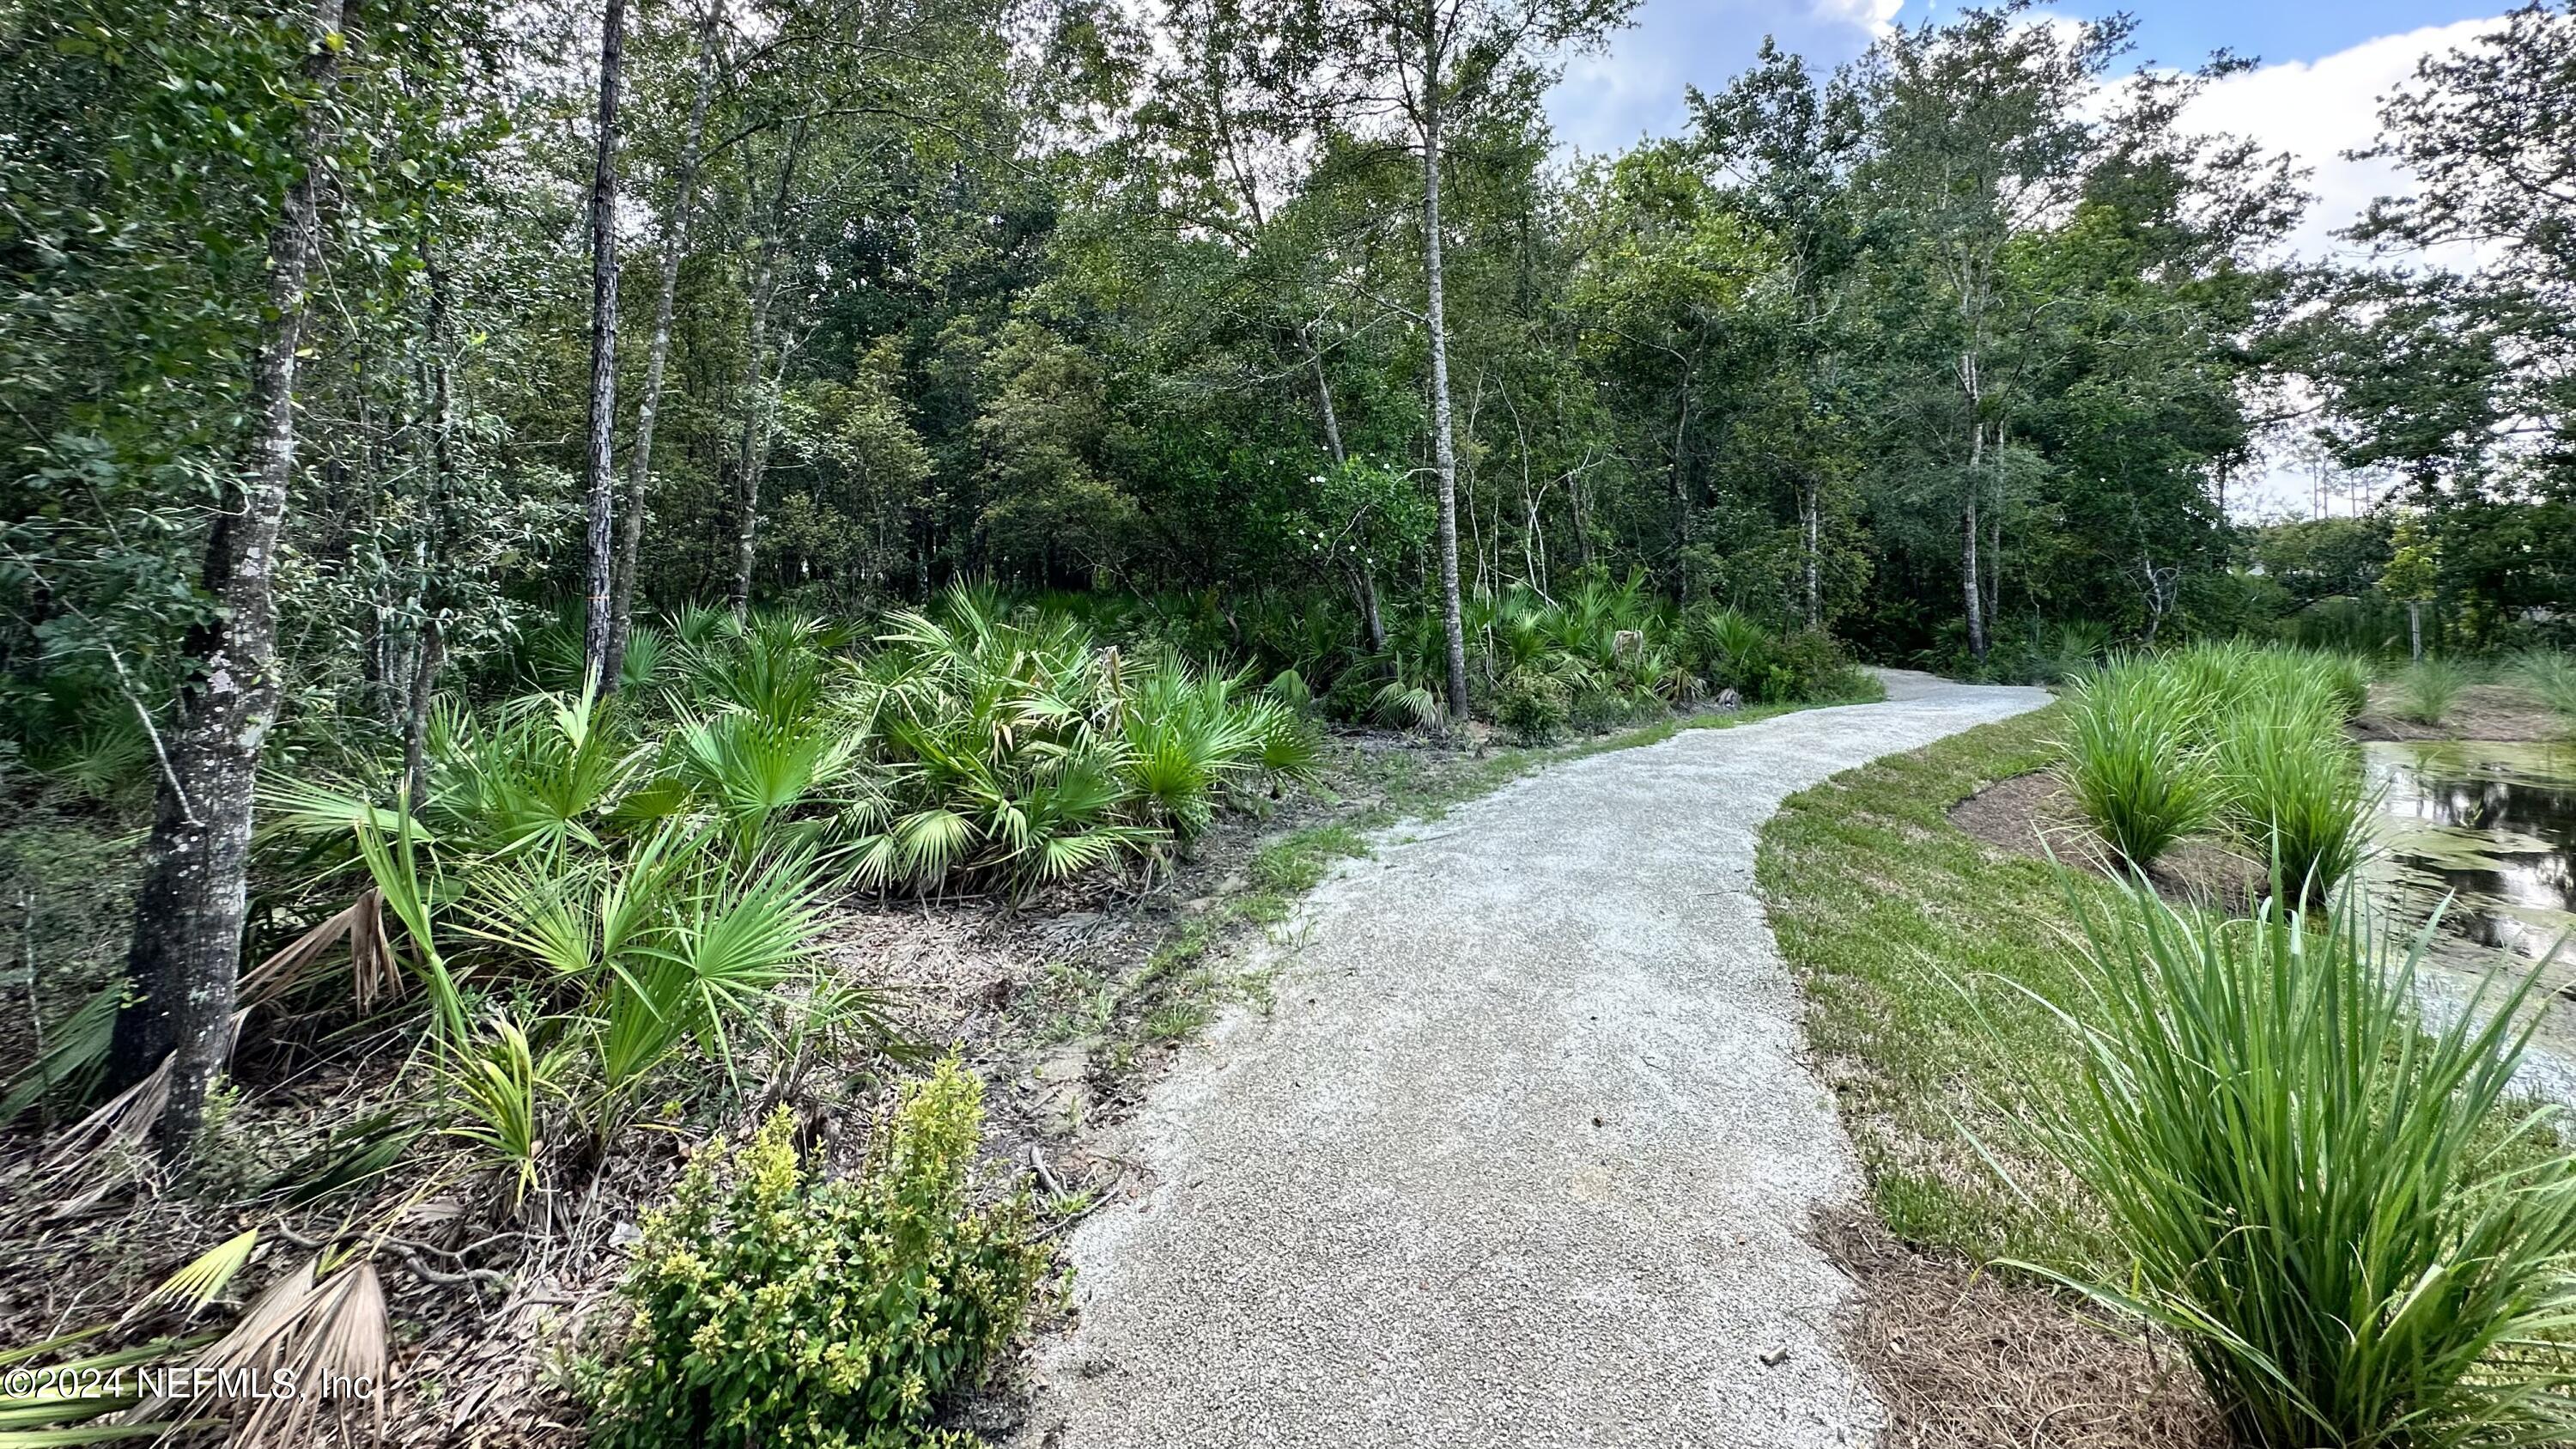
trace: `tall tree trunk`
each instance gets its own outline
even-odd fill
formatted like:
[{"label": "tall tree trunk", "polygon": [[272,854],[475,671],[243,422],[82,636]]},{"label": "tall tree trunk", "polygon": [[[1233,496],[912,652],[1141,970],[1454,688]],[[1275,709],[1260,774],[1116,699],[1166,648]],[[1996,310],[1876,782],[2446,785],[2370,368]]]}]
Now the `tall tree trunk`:
[{"label": "tall tree trunk", "polygon": [[1983,458],[1984,427],[1981,421],[1972,421],[1972,442],[1963,515],[1962,577],[1967,626],[1972,657],[1981,665],[1988,653],[1979,563],[1979,497]]},{"label": "tall tree trunk", "polygon": [[1593,558],[1581,478],[1583,469],[1579,466],[1567,473],[1568,504],[1575,546],[1578,572],[1588,570]]},{"label": "tall tree trunk", "polygon": [[1457,468],[1452,430],[1452,410],[1446,337],[1441,220],[1441,122],[1438,91],[1440,83],[1430,22],[1426,15],[1423,121],[1425,194],[1423,207],[1427,308],[1438,491],[1438,544],[1446,657],[1446,702],[1452,718],[1465,719],[1469,706],[1460,587],[1456,501]]},{"label": "tall tree trunk", "polygon": [[[448,349],[450,333],[447,277],[425,239],[420,248],[429,287],[428,342],[431,399],[429,485],[425,517],[432,541],[442,547],[450,535],[449,513],[452,506],[449,488],[454,472],[452,385]],[[442,590],[431,584],[422,590],[421,619],[403,726],[406,788],[413,803],[425,799],[428,789],[426,730],[437,678],[444,661]],[[432,561],[423,559],[424,575]]]},{"label": "tall tree trunk", "polygon": [[737,622],[747,620],[756,544],[760,492],[767,451],[769,381],[763,373],[763,357],[767,347],[768,321],[792,180],[807,131],[801,122],[791,138],[760,244],[752,291],[748,342],[744,371],[744,415],[737,456],[737,529],[735,565],[730,604]]},{"label": "tall tree trunk", "polygon": [[414,809],[428,795],[429,781],[426,742],[427,726],[435,691],[436,680],[444,661],[443,629],[439,620],[433,616],[421,625],[404,729],[405,787]]},{"label": "tall tree trunk", "polygon": [[1320,416],[1330,455],[1337,466],[1348,462],[1332,392],[1322,353],[1309,342],[1308,347],[1311,364],[1315,375]]},{"label": "tall tree trunk", "polygon": [[628,482],[611,583],[609,639],[603,662],[603,679],[613,682],[621,677],[629,638],[655,431],[669,353],[678,275],[694,203],[707,117],[711,105],[722,0],[709,0],[699,35],[694,94],[676,175],[677,196],[665,225],[653,329],[628,465]]},{"label": "tall tree trunk", "polygon": [[[276,658],[273,570],[296,457],[297,362],[306,304],[307,279],[318,243],[318,213],[328,108],[316,103],[305,110],[302,173],[289,188],[267,244],[267,303],[247,401],[252,431],[236,497],[214,515],[202,581],[219,610],[189,631],[184,648],[193,668],[180,692],[171,767],[160,784],[126,969],[133,997],[114,1023],[109,1072],[117,1089],[141,1081],[169,1058],[168,1094],[158,1124],[164,1157],[186,1153],[202,1120],[205,1099],[230,1056],[246,901],[246,879],[257,768],[282,695]],[[312,17],[316,35],[304,69],[314,92],[328,92],[338,80],[344,0],[318,0]]]},{"label": "tall tree trunk", "polygon": [[1691,577],[1687,552],[1690,541],[1690,512],[1686,468],[1686,446],[1692,369],[1685,365],[1679,390],[1670,477],[1675,529],[1674,551],[1679,598],[1686,604],[1690,601]]},{"label": "tall tree trunk", "polygon": [[1991,476],[1993,496],[1986,545],[1980,557],[1980,570],[1986,584],[1987,604],[1984,616],[1990,629],[2001,629],[2003,621],[2001,602],[2001,579],[2003,567],[2002,537],[2007,506],[2007,435],[2005,423],[1999,419],[1994,429],[1994,441],[1986,469]]},{"label": "tall tree trunk", "polygon": [[1992,510],[1988,520],[1987,542],[1980,559],[1980,568],[1987,588],[1987,605],[1985,616],[1991,628],[2002,629],[2004,617],[2001,605],[2001,583],[2004,556],[2001,549],[2005,504],[1998,477],[1997,497],[1992,501]]},{"label": "tall tree trunk", "polygon": [[[1373,575],[1373,563],[1362,549],[1352,569],[1355,599],[1360,608],[1366,636],[1371,652],[1383,652],[1387,644],[1381,607]],[[1347,463],[1347,456],[1323,354],[1308,341],[1307,346],[1315,377],[1320,418],[1330,455],[1337,467]]]},{"label": "tall tree trunk", "polygon": [[1808,629],[1821,629],[1824,623],[1821,604],[1820,559],[1820,502],[1821,480],[1810,475],[1801,491],[1801,507],[1804,550],[1803,569],[1805,617]]},{"label": "tall tree trunk", "polygon": [[610,632],[613,561],[613,505],[615,482],[612,451],[615,396],[618,267],[616,247],[616,162],[624,0],[604,0],[602,27],[595,163],[590,210],[592,269],[591,364],[586,461],[585,600],[584,660],[586,673],[603,691],[615,689],[615,679],[604,672]]},{"label": "tall tree trunk", "polygon": [[2410,662],[2420,662],[2423,656],[2423,645],[2421,615],[2422,605],[2421,600],[2407,600],[2410,642]]}]

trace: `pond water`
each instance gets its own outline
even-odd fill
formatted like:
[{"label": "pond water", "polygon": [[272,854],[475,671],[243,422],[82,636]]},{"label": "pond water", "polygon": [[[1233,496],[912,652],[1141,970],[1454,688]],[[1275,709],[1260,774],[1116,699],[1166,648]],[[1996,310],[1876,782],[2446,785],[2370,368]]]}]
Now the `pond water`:
[{"label": "pond water", "polygon": [[2452,900],[2443,922],[2446,935],[2535,962],[2576,925],[2576,745],[2478,742],[2380,742],[2366,746],[2368,769],[2383,794],[2378,857],[2368,873],[2383,903],[2417,922],[2448,892]]},{"label": "pond water", "polygon": [[2375,855],[2364,871],[2365,884],[2378,908],[2411,933],[2448,897],[2442,925],[2431,944],[2423,997],[2438,1017],[2466,1006],[2482,984],[2505,972],[2526,972],[2546,960],[2537,990],[2546,1007],[2518,1078],[2526,1091],[2576,1106],[2576,939],[2550,957],[2553,945],[2576,928],[2576,746],[2485,742],[2380,742],[2366,745],[2367,769],[2382,794]]}]

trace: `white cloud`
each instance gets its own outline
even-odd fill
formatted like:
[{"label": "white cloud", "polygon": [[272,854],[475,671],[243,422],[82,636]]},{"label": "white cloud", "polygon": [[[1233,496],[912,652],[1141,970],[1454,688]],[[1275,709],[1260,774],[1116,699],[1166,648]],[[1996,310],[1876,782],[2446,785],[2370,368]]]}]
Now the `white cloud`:
[{"label": "white cloud", "polygon": [[[2357,248],[2330,235],[2363,215],[2373,198],[2403,194],[2409,187],[2401,171],[2384,160],[2348,160],[2343,153],[2368,147],[2378,133],[2378,100],[2410,77],[2421,58],[2463,46],[2498,23],[2490,19],[2464,21],[2377,38],[2313,61],[2268,65],[2212,83],[2185,115],[2193,129],[2249,136],[2272,152],[2287,151],[2312,172],[2304,184],[2317,198],[2288,244],[2304,257],[2353,256]],[[2443,256],[2429,259],[2460,265],[2470,258]]]},{"label": "white cloud", "polygon": [[[2379,99],[2411,78],[2420,59],[2465,46],[2498,22],[2479,18],[2380,37],[2315,60],[2262,66],[2212,83],[2185,115],[2186,124],[2197,130],[2241,135],[2257,141],[2269,152],[2289,152],[2310,174],[2303,183],[2315,198],[2286,243],[2292,253],[2310,259],[2363,260],[2368,249],[2332,235],[2361,217],[2375,198],[2402,195],[2412,188],[2404,171],[2386,160],[2350,160],[2344,153],[2369,147],[2378,134]],[[2341,483],[2317,484],[2314,461],[2293,458],[2297,440],[2281,438],[2257,474],[2230,492],[2230,511],[2241,519],[2312,513],[2321,495],[2328,512],[2351,513],[2363,499]],[[2458,269],[2476,265],[2475,251],[2462,245],[2419,253],[2409,259]]]},{"label": "white cloud", "polygon": [[1645,135],[1666,136],[1679,132],[1687,122],[1684,87],[1718,90],[1753,61],[1766,34],[1822,70],[1858,55],[1893,22],[1901,0],[1644,0],[1633,26],[1610,36],[1607,54],[1574,58],[1548,100],[1559,141],[1595,155],[1625,149]]}]

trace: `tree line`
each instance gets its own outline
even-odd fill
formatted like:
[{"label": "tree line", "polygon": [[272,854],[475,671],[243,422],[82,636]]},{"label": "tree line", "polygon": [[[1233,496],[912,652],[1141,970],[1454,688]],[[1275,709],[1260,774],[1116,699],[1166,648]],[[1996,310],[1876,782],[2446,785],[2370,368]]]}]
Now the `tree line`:
[{"label": "tree line", "polygon": [[[2333,589],[2375,589],[2389,559],[2469,637],[2550,624],[2576,571],[2568,406],[2576,124],[2555,99],[2576,48],[2576,10],[2533,4],[2391,97],[2380,144],[2420,185],[2365,217],[2357,235],[2404,249],[2474,241],[2503,260],[2467,274],[2403,261],[2337,270],[2282,258],[2306,199],[2291,161],[2188,124],[2192,97],[2248,62],[2136,68],[2127,18],[2061,26],[2014,2],[1900,30],[1831,71],[1767,45],[1746,72],[1692,89],[1685,131],[1601,157],[1565,153],[1543,103],[1565,56],[1612,42],[1634,0],[1157,0],[590,0],[565,4],[0,2],[0,602],[0,707],[16,747],[113,737],[153,776],[156,805],[112,1079],[139,1084],[167,1059],[170,1120],[191,1122],[227,1047],[259,772],[318,740],[374,740],[416,788],[439,694],[489,681],[536,632],[562,630],[609,691],[637,619],[694,601],[854,610],[972,580],[1176,600],[1236,629],[1259,600],[1311,603],[1359,668],[1415,647],[1452,717],[1480,706],[1475,601],[1618,580],[1896,656],[1999,671],[2069,627],[2136,639],[2260,630]],[[2231,525],[2228,504],[2284,429],[2385,484],[2360,537],[2299,543]]]}]

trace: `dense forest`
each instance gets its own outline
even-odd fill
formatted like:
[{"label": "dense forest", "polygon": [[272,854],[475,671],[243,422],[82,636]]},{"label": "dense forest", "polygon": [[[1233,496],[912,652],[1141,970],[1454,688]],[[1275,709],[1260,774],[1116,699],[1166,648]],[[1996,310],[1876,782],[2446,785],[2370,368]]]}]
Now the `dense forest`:
[{"label": "dense forest", "polygon": [[[2112,642],[2271,630],[2378,648],[2404,627],[2476,647],[2561,631],[2576,567],[2569,409],[2569,118],[2550,100],[2576,46],[2576,15],[2539,5],[2388,99],[2379,149],[2421,182],[2359,223],[2387,264],[2336,270],[2283,259],[2305,199],[2290,161],[2184,124],[2195,91],[2246,62],[2133,69],[2128,21],[2059,26],[2015,5],[1898,31],[1828,75],[1781,51],[1690,94],[1691,130],[1611,156],[1567,156],[1542,107],[1558,64],[1621,26],[1620,0],[1117,7],[1009,3],[171,6],[13,4],[0,19],[8,176],[0,371],[0,705],[14,768],[158,782],[151,917],[206,925],[149,970],[229,970],[255,775],[281,761],[383,741],[418,776],[434,698],[554,657],[617,682],[669,643],[653,619],[693,603],[859,612],[967,582],[1125,598],[1124,620],[1300,680],[1347,716],[1396,693],[1426,722],[1507,707],[1511,619],[1590,585],[1838,638],[1866,656],[2025,678]],[[2358,514],[2249,529],[2226,501],[2287,437],[2367,488]],[[2421,248],[2467,240],[2500,260],[2466,275],[2422,265]]]},{"label": "dense forest", "polygon": [[[2388,100],[2380,146],[2422,184],[2361,221],[2388,265],[2335,271],[2281,259],[2305,198],[2287,160],[2183,124],[2195,89],[2243,62],[2131,71],[2126,21],[2061,27],[2013,6],[1901,31],[1831,75],[1782,52],[1690,96],[1693,129],[1610,157],[1567,157],[1541,105],[1560,59],[1615,32],[1618,0],[1110,8],[1018,4],[157,6],[11,5],[0,72],[7,100],[0,678],[12,756],[37,770],[158,775],[163,813],[236,858],[246,803],[262,762],[378,737],[418,760],[432,699],[550,645],[618,682],[642,621],[694,602],[845,610],[927,598],[953,580],[1123,595],[1200,647],[1298,670],[1315,695],[1368,701],[1392,681],[1460,716],[1493,703],[1498,619],[1594,581],[1840,637],[1866,655],[2020,676],[2107,641],[2294,627],[2341,644],[2384,644],[2401,602],[2469,645],[2562,629],[2576,560],[2569,425],[2569,118],[2550,101],[2576,41],[2570,12],[2535,6]],[[2226,501],[2284,435],[2369,483],[2360,515],[2249,530]],[[2481,242],[2501,260],[2468,275],[2421,266],[2417,247]]]},{"label": "dense forest", "polygon": [[[2142,65],[2128,19],[2066,23],[2017,0],[1905,28],[1830,70],[1767,43],[1751,69],[1691,89],[1687,130],[1602,156],[1560,145],[1545,104],[1568,59],[1612,42],[1635,0],[553,0],[511,5],[440,0],[0,0],[0,778],[27,1006],[8,1115],[114,1100],[182,1156],[233,1054],[248,962],[334,924],[350,965],[452,987],[439,951],[529,959],[527,861],[588,881],[690,878],[652,959],[761,912],[794,958],[834,892],[1024,891],[1188,839],[1225,791],[1304,779],[1328,724],[1526,735],[1729,690],[1752,702],[1830,694],[1849,659],[2048,683],[2112,649],[2248,636],[2400,656],[2576,645],[2576,4],[2533,3],[2385,97],[2372,151],[2408,179],[2349,230],[2348,263],[2296,257],[2285,242],[2310,203],[2292,159],[2191,125],[2193,99],[2251,61]],[[2244,493],[2294,455],[2320,474],[2316,517],[2255,519]],[[703,991],[641,1060],[720,1054],[729,998]],[[611,1004],[543,1020],[580,1037],[639,986],[595,940],[581,960]],[[111,980],[36,981],[57,931],[115,957]],[[436,994],[426,1032],[461,1053],[489,1001]],[[357,881],[376,941],[335,916]]]}]

